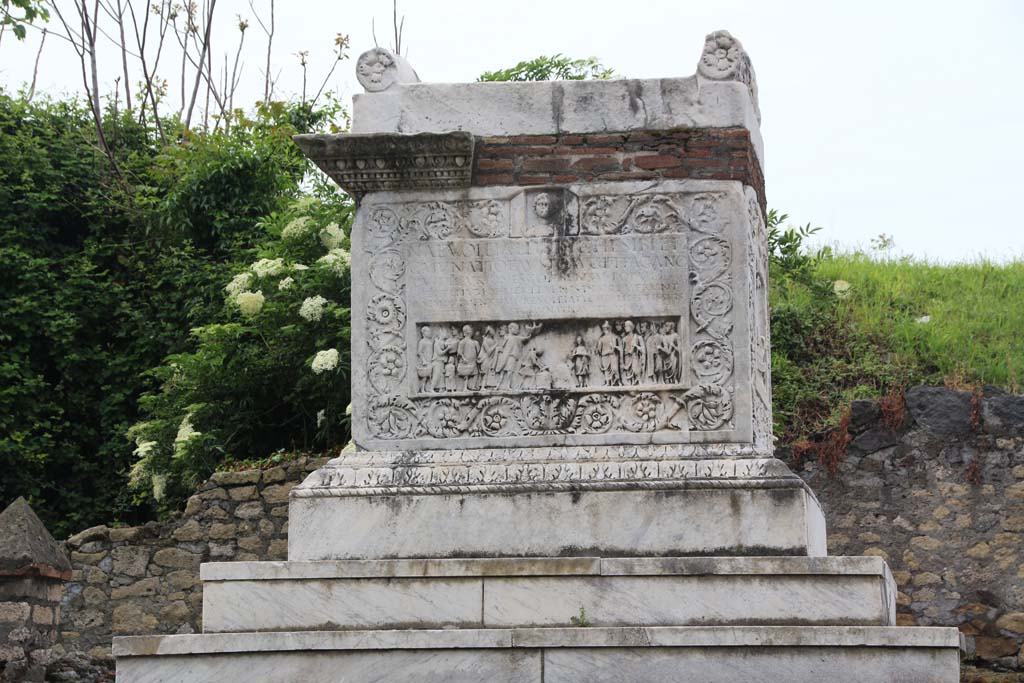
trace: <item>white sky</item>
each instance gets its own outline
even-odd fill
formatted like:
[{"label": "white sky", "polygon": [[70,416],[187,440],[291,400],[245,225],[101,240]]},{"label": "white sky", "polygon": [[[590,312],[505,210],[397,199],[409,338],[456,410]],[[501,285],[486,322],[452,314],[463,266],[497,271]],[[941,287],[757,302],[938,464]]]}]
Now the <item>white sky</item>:
[{"label": "white sky", "polygon": [[[982,255],[997,260],[1024,256],[1024,221],[1014,202],[1024,180],[1024,139],[1018,121],[1024,114],[1024,3],[1016,0],[846,1],[688,0],[572,1],[400,0],[399,13],[405,15],[404,52],[425,82],[473,81],[481,72],[557,51],[574,57],[595,56],[624,77],[688,76],[694,72],[705,33],[725,27],[741,40],[753,59],[760,90],[769,206],[790,213],[794,222],[824,225],[823,241],[864,248],[880,232],[895,237],[896,251],[945,262]],[[281,70],[277,95],[299,92],[302,78],[294,53],[309,49],[311,89],[315,90],[331,62],[332,41],[337,32],[350,34],[353,56],[372,46],[371,19],[375,16],[379,43],[390,47],[391,0],[278,0],[273,68]],[[77,58],[55,38],[47,39],[37,88],[52,93],[77,91],[80,81]],[[30,79],[39,34],[18,45],[8,32],[0,45],[0,82],[13,88]],[[235,102],[248,103],[262,96],[265,38],[254,20],[246,39],[244,78]],[[237,15],[251,17],[248,0],[219,0],[215,51],[235,50]],[[346,102],[357,89],[353,59],[339,65],[332,83]],[[118,54],[103,52],[101,67],[110,88],[118,72]],[[258,9],[267,7],[270,0],[254,0]]]}]

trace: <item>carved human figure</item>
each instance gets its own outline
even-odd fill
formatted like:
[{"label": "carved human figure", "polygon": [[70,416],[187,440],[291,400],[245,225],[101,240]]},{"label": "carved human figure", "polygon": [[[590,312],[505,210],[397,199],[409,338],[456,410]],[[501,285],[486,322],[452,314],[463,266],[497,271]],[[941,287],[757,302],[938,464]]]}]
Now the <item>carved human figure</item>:
[{"label": "carved human figure", "polygon": [[646,371],[647,381],[651,383],[661,383],[664,379],[664,364],[659,350],[662,342],[662,337],[660,333],[660,327],[658,323],[653,323],[649,324],[645,323],[646,327],[645,342],[647,354],[646,359],[647,366]]},{"label": "carved human figure", "polygon": [[479,386],[479,360],[481,345],[473,336],[473,327],[465,324],[462,329],[462,337],[457,344],[457,354],[456,373],[460,381],[462,390],[477,390]]},{"label": "carved human figure", "polygon": [[486,325],[480,345],[479,362],[481,379],[479,386],[485,389],[496,387],[497,377],[495,369],[497,358],[498,343],[495,338],[494,328]]},{"label": "carved human figure", "polygon": [[526,342],[543,327],[540,323],[525,326],[522,334],[518,323],[508,323],[507,333],[500,347],[498,364],[497,368],[499,376],[498,387],[519,388],[512,385],[518,374]]},{"label": "carved human figure", "polygon": [[451,325],[446,342],[445,350],[446,356],[445,360],[444,381],[444,386],[446,392],[457,391],[456,380],[457,350],[458,350],[459,336],[457,328]]},{"label": "carved human figure", "polygon": [[621,338],[624,334],[624,324],[622,320],[616,320],[614,324],[614,330],[615,334]]},{"label": "carved human figure", "polygon": [[430,326],[424,325],[420,330],[421,337],[418,342],[417,347],[417,368],[418,390],[422,392],[432,391],[431,384],[432,363],[434,354],[434,348],[433,331]]},{"label": "carved human figure", "polygon": [[573,376],[575,377],[577,387],[582,388],[587,386],[589,380],[591,359],[591,354],[585,345],[584,340],[582,335],[577,334],[575,338],[573,347],[570,354],[570,364]]},{"label": "carved human figure", "polygon": [[628,320],[624,322],[624,335],[622,339],[622,380],[624,385],[635,386],[642,383],[645,371],[646,348],[642,336],[637,332],[633,322]]},{"label": "carved human figure", "polygon": [[447,356],[448,341],[442,328],[433,338],[433,342],[432,355],[430,363],[430,379],[428,389],[431,392],[439,392],[445,390],[445,368]]},{"label": "carved human figure", "polygon": [[596,350],[600,360],[600,367],[604,377],[605,386],[621,386],[620,366],[622,351],[621,341],[618,335],[613,333],[611,324],[605,320],[602,326],[602,334],[598,340]]},{"label": "carved human figure", "polygon": [[681,344],[679,335],[675,331],[675,323],[667,322],[662,326],[663,330],[659,347],[661,358],[663,377],[663,381],[667,383],[678,383],[681,378],[681,365],[680,358]]},{"label": "carved human figure", "polygon": [[524,356],[519,369],[519,374],[521,378],[520,385],[522,389],[531,389],[538,388],[537,383],[537,377],[546,367],[543,363],[541,358],[543,354],[542,350],[535,346],[531,346],[525,350]]}]

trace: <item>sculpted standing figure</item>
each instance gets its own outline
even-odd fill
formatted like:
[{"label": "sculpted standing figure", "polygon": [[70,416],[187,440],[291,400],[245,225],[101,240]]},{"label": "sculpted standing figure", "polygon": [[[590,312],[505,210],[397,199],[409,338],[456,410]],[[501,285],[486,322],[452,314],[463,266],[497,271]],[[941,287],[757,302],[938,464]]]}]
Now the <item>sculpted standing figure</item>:
[{"label": "sculpted standing figure", "polygon": [[621,386],[620,366],[622,350],[620,338],[612,332],[610,323],[606,321],[602,326],[602,334],[597,343],[597,353],[600,359],[600,365],[604,378],[606,386]]},{"label": "sculpted standing figure", "polygon": [[662,338],[660,332],[660,327],[658,323],[652,323],[649,327],[649,333],[645,337],[645,341],[647,353],[646,362],[647,363],[646,374],[648,382],[653,383],[662,383],[664,380],[664,367],[660,351],[660,347],[662,343]]},{"label": "sculpted standing figure", "polygon": [[425,325],[420,330],[421,337],[417,346],[417,367],[418,389],[421,393],[432,390],[430,384],[433,357],[434,341],[432,338],[433,331],[430,327]]},{"label": "sculpted standing figure", "polygon": [[495,339],[493,326],[486,326],[484,330],[483,337],[480,344],[480,350],[479,361],[481,377],[480,387],[486,389],[496,387],[496,376],[495,367],[497,360],[498,343]]},{"label": "sculpted standing figure", "polygon": [[675,325],[671,322],[665,322],[663,328],[660,345],[664,378],[665,383],[678,383],[681,379],[681,363],[680,358],[681,344],[679,335],[675,331]]},{"label": "sculpted standing figure", "polygon": [[459,335],[455,326],[449,327],[449,334],[446,340],[445,351],[444,390],[450,392],[456,390],[456,359],[459,339]]},{"label": "sculpted standing figure", "polygon": [[475,390],[479,388],[478,381],[479,377],[478,364],[481,344],[473,338],[473,329],[469,324],[462,327],[462,339],[458,341],[456,372],[461,382],[461,389],[466,390]]},{"label": "sculpted standing figure", "polygon": [[429,391],[434,392],[440,392],[445,390],[445,378],[444,378],[448,344],[442,329],[433,339],[432,357],[430,363],[430,372]]},{"label": "sculpted standing figure", "polygon": [[591,356],[589,351],[585,345],[582,335],[576,335],[573,348],[570,355],[570,363],[577,387],[582,388],[587,386],[589,380]]},{"label": "sculpted standing figure", "polygon": [[498,387],[504,386],[511,389],[519,387],[513,385],[513,380],[519,374],[521,360],[526,342],[543,326],[539,323],[526,326],[522,335],[518,323],[508,323],[507,333],[499,351],[498,367],[499,379]]},{"label": "sculpted standing figure", "polygon": [[645,371],[646,350],[643,337],[636,332],[634,322],[626,320],[624,324],[625,333],[622,339],[622,378],[624,384],[634,386],[642,383]]}]

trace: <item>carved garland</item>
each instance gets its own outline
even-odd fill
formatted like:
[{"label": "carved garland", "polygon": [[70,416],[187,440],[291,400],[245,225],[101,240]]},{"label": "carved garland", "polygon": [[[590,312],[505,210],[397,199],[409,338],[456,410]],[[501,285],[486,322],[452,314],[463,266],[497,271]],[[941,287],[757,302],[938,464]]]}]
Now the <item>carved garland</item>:
[{"label": "carved garland", "polygon": [[581,232],[593,235],[680,232],[688,228],[694,236],[689,253],[693,291],[690,304],[693,386],[689,390],[653,393],[567,395],[556,391],[539,395],[421,399],[414,401],[397,394],[407,376],[405,325],[405,259],[397,243],[406,238],[445,240],[453,236],[495,237],[509,234],[509,203],[494,200],[432,201],[369,208],[365,224],[369,279],[378,291],[367,304],[367,341],[372,355],[366,371],[370,392],[367,422],[371,435],[384,440],[470,436],[508,437],[560,434],[598,434],[616,430],[639,433],[684,429],[707,431],[734,427],[731,382],[734,367],[730,315],[733,296],[731,281],[732,246],[724,236],[716,205],[719,195],[701,194],[693,199],[693,218],[684,220],[680,207],[683,195],[651,194],[636,196],[600,196],[588,198],[581,206]]}]

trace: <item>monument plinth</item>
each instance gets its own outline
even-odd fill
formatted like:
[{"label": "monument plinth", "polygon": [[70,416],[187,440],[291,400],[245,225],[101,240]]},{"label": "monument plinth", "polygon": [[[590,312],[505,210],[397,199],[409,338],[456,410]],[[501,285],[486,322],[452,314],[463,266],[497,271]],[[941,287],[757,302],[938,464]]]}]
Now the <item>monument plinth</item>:
[{"label": "monument plinth", "polygon": [[289,562],[209,564],[203,567],[205,635],[118,640],[119,681],[249,679],[254,665],[291,680],[399,680],[447,681],[710,680],[956,681],[958,641],[956,630],[895,628],[895,585],[880,558],[827,558],[824,519],[813,493],[773,455],[763,156],[756,83],[748,55],[731,35],[709,35],[695,76],[675,79],[539,83],[423,84],[405,61],[377,48],[361,56],[357,69],[367,93],[355,97],[353,134],[296,136],[298,146],[359,203],[352,234],[352,426],[356,449],[315,472],[290,494]]}]

